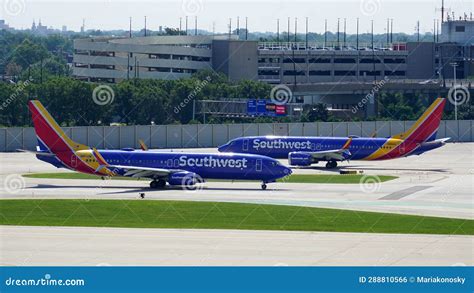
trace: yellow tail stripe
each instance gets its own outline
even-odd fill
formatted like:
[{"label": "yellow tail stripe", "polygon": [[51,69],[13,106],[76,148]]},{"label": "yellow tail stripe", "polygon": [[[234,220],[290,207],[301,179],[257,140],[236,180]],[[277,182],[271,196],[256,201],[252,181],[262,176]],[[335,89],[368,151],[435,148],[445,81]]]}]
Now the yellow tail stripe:
[{"label": "yellow tail stripe", "polygon": [[443,99],[441,98],[437,98],[423,114],[409,129],[408,131],[399,134],[392,137],[392,138],[397,139],[402,139],[402,140],[410,136],[425,120],[429,115],[431,115],[434,110],[442,103]]}]

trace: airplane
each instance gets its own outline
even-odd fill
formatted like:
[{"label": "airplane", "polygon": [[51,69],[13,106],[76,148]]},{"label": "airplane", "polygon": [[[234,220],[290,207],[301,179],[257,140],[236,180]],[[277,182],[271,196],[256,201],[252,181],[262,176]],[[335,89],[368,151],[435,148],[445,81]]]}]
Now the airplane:
[{"label": "airplane", "polygon": [[265,190],[268,183],[274,182],[278,179],[292,174],[291,169],[283,165],[275,159],[259,155],[247,154],[196,153],[147,151],[130,149],[120,150],[98,150],[71,140],[56,122],[39,100],[31,100],[28,104],[38,142],[37,151],[33,152],[38,159],[51,164],[59,168],[65,168],[75,171],[104,177],[109,176],[119,176],[151,179],[150,187],[154,189],[165,188],[166,184],[173,185],[180,185],[190,189],[197,183],[201,183],[206,179],[253,180],[262,182],[261,188]]},{"label": "airplane", "polygon": [[356,160],[385,160],[414,155],[418,155],[443,146],[449,138],[435,139],[437,134],[446,100],[442,98],[437,98],[416,122],[405,132],[386,138],[364,137],[353,136],[345,137],[308,137],[286,136],[253,136],[236,138],[218,148],[219,152],[235,152],[263,155],[278,159],[288,159],[290,166],[309,166],[320,161],[326,161],[326,169],[337,168],[337,162]]}]

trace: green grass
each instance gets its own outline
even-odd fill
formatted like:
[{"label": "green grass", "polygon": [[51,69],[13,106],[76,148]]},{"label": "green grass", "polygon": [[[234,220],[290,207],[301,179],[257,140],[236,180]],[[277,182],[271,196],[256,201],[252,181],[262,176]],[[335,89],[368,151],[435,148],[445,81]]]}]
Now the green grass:
[{"label": "green grass", "polygon": [[64,226],[113,227],[154,228],[238,229],[265,230],[322,231],[347,232],[396,233],[431,234],[453,234],[474,235],[474,220],[468,220],[393,214],[304,207],[216,202],[167,201],[151,200],[78,200],[64,199],[38,200],[0,200],[0,225]]},{"label": "green grass", "polygon": [[[312,175],[310,174],[294,174],[286,178],[280,179],[279,182],[300,183],[329,183],[342,184],[346,183],[351,184],[358,184],[361,180],[364,175],[347,175],[331,174],[327,175],[317,174]],[[62,173],[40,173],[26,174],[22,176],[32,178],[66,179],[101,179],[98,176],[74,172],[66,172]],[[366,177],[378,177],[379,181],[383,182],[391,180],[398,178],[399,177],[393,176],[386,176],[384,175],[380,176],[370,175]],[[123,177],[112,177],[112,179],[121,180],[140,180],[136,178]],[[147,178],[142,180],[148,180]],[[208,181],[214,181],[213,179]]]}]

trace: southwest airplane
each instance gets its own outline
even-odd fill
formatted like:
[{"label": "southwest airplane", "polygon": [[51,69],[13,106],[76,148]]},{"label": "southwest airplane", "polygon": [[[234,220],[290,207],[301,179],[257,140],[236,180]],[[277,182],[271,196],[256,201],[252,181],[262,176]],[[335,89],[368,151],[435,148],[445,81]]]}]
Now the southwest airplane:
[{"label": "southwest airplane", "polygon": [[276,160],[265,156],[249,154],[231,154],[181,153],[146,151],[130,149],[118,150],[98,150],[73,141],[69,138],[39,101],[35,100],[29,102],[29,107],[39,145],[35,153],[37,158],[58,167],[66,168],[74,171],[101,176],[120,176],[151,179],[150,188],[164,188],[166,184],[183,186],[190,188],[204,179],[253,180],[262,181],[262,189],[266,189],[266,183],[274,182],[278,179],[291,174],[291,169],[284,166]]},{"label": "southwest airplane", "polygon": [[327,161],[326,168],[336,168],[338,161],[361,160],[385,160],[414,155],[419,155],[423,153],[443,146],[449,138],[436,139],[436,134],[439,126],[446,100],[438,97],[416,122],[405,132],[386,138],[362,137],[353,136],[345,137],[313,137],[257,136],[236,138],[217,148],[221,152],[236,152],[263,155],[279,159],[288,158],[289,164],[293,166],[309,166],[320,161]]}]

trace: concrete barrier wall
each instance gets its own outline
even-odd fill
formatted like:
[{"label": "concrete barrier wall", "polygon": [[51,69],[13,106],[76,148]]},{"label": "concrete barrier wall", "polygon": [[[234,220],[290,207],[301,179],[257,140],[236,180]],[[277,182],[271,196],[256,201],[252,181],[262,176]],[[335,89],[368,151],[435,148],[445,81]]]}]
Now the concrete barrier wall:
[{"label": "concrete barrier wall", "polygon": [[[215,147],[223,144],[229,140],[240,136],[273,135],[313,136],[346,136],[350,135],[363,136],[370,136],[374,134],[381,137],[388,137],[406,131],[415,121],[365,121],[363,122],[332,122],[261,124],[185,125],[133,126],[104,126],[74,127],[64,128],[65,132],[74,140],[92,147],[109,149],[128,148],[139,148],[138,140],[142,139],[150,148],[184,148]],[[36,138],[33,128],[14,128],[0,128],[0,152],[10,152],[19,149],[25,149],[34,150],[36,146]],[[474,142],[474,120],[447,120],[441,122],[437,137],[451,137],[451,141],[458,142]]]}]

